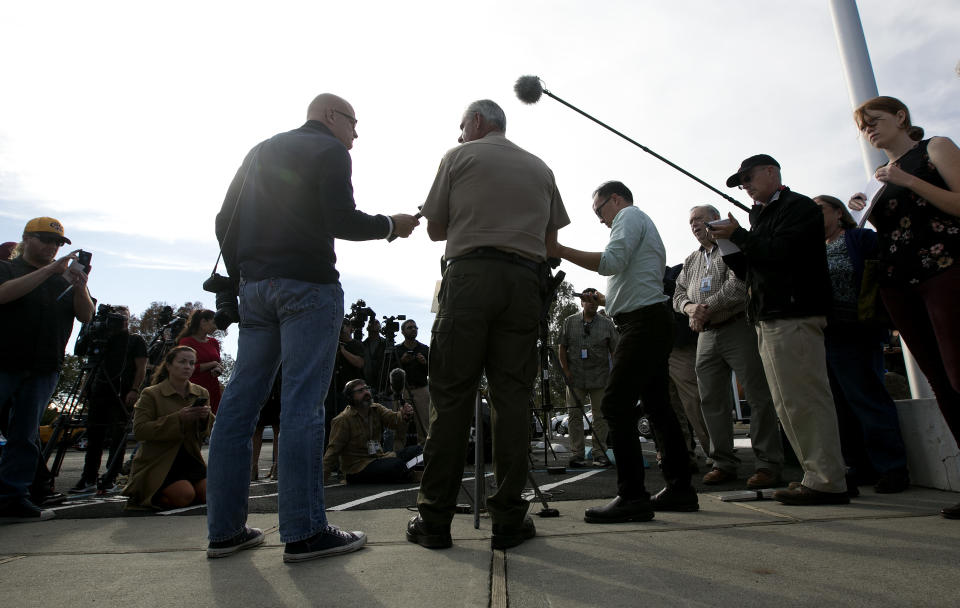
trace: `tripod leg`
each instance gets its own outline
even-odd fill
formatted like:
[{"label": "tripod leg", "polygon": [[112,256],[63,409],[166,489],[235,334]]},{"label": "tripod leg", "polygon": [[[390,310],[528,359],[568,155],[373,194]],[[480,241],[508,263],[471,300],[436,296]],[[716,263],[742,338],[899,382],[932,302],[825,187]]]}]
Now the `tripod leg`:
[{"label": "tripod leg", "polygon": [[528,453],[528,459],[530,463],[530,470],[528,470],[528,479],[531,485],[533,491],[538,500],[542,503],[543,507],[539,513],[538,511],[538,516],[543,517],[559,517],[559,512],[557,509],[549,507],[547,502],[534,478],[532,471],[534,465],[532,457],[532,454]]},{"label": "tripod leg", "polygon": [[480,529],[480,515],[481,503],[484,498],[485,468],[484,453],[484,443],[481,394],[479,389],[476,396],[475,413],[475,460],[474,493],[473,509],[474,519],[474,529]]}]

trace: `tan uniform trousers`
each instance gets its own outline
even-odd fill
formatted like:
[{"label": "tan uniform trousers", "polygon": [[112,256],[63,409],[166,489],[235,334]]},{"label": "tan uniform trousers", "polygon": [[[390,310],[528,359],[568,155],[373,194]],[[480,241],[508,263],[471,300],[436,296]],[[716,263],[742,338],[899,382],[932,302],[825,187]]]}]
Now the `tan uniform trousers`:
[{"label": "tan uniform trousers", "polygon": [[530,504],[520,496],[527,482],[530,427],[529,401],[537,370],[537,338],[541,300],[539,275],[530,268],[504,260],[477,258],[457,261],[446,268],[440,291],[440,308],[432,329],[429,367],[430,371],[431,419],[424,451],[425,467],[417,500],[420,515],[430,528],[447,527],[453,519],[465,463],[469,435],[481,373],[486,373],[491,411],[493,467],[498,489],[487,498],[487,508],[495,525],[510,527],[521,526]]},{"label": "tan uniform trousers", "polygon": [[838,493],[846,491],[845,467],[841,452],[836,411],[827,376],[823,330],[826,325],[825,316],[760,321],[757,326],[758,346],[769,388],[778,415],[787,437],[794,449],[804,471],[803,485],[818,491]]},{"label": "tan uniform trousers", "polygon": [[581,405],[585,406],[588,402],[588,395],[593,413],[593,420],[591,426],[593,431],[592,458],[602,461],[608,457],[602,451],[607,448],[608,426],[600,412],[600,406],[605,389],[604,387],[590,389],[574,388],[568,387],[566,393],[566,404],[569,415],[568,426],[572,453],[574,458],[585,459],[585,436],[583,418],[583,411],[579,408],[572,392],[575,391]]}]

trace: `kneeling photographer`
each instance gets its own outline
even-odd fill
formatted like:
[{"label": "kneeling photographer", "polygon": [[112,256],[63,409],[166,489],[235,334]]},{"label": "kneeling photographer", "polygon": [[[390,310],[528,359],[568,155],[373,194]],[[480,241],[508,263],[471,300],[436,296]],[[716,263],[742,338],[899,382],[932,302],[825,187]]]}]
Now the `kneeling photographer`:
[{"label": "kneeling photographer", "polygon": [[[88,388],[87,427],[88,444],[81,478],[69,493],[82,493],[94,490],[107,491],[112,489],[122,463],[126,445],[126,430],[133,407],[139,396],[139,389],[144,380],[147,360],[147,346],[140,336],[129,332],[129,310],[124,306],[100,305],[95,318],[78,337],[77,354],[88,356],[94,367],[93,378]],[[98,483],[105,438],[110,438],[108,469]]]},{"label": "kneeling photographer", "polygon": [[384,452],[381,443],[384,427],[397,429],[409,422],[413,415],[413,407],[405,404],[400,411],[394,412],[381,405],[372,402],[371,388],[360,378],[346,383],[343,393],[348,403],[346,409],[333,420],[330,441],[323,458],[324,484],[329,483],[331,473],[338,464],[348,483],[354,484],[373,483],[403,483],[413,481],[413,474],[407,467],[406,462],[422,453],[420,445],[409,446],[398,452]]}]

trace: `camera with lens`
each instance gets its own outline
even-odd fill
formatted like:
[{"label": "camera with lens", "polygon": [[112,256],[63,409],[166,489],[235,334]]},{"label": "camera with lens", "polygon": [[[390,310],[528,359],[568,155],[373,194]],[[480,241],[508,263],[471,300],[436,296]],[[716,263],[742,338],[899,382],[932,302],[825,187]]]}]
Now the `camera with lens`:
[{"label": "camera with lens", "polygon": [[214,319],[217,329],[224,330],[231,324],[240,321],[238,301],[238,295],[239,281],[231,277],[214,273],[203,283],[202,288],[206,291],[215,294],[215,314]]},{"label": "camera with lens", "polygon": [[366,303],[363,299],[359,299],[350,306],[350,314],[345,318],[354,329],[353,336],[355,340],[360,340],[362,336],[362,329],[370,318],[375,318],[376,314],[370,307],[367,307]]},{"label": "camera with lens", "polygon": [[389,344],[393,344],[395,339],[395,334],[399,331],[400,325],[397,321],[405,321],[407,316],[400,314],[402,315],[390,316],[383,316],[382,329],[382,333]]}]

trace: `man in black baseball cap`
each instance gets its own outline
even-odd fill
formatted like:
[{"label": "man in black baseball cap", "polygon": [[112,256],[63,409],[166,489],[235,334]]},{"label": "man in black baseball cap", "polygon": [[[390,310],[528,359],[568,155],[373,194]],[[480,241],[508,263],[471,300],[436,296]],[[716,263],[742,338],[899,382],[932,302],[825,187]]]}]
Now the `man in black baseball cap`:
[{"label": "man in black baseball cap", "polygon": [[771,166],[780,169],[780,165],[772,156],[765,154],[758,154],[745,159],[736,173],[730,176],[726,181],[727,187],[734,187],[744,185],[743,178],[747,177],[747,184],[749,181],[750,170],[756,167],[764,167]]},{"label": "man in black baseball cap", "polygon": [[727,186],[744,189],[756,203],[750,212],[750,231],[746,230],[729,214],[729,222],[721,226],[709,226],[711,237],[729,239],[743,251],[723,259],[748,285],[747,317],[756,326],[759,350],[775,408],[786,434],[804,469],[804,479],[799,487],[777,491],[773,498],[786,504],[801,505],[844,504],[849,502],[835,409],[827,375],[823,332],[832,295],[823,237],[823,214],[810,198],[794,192],[782,184],[780,165],[770,155],[760,154],[745,159],[736,173],[727,180]]}]

